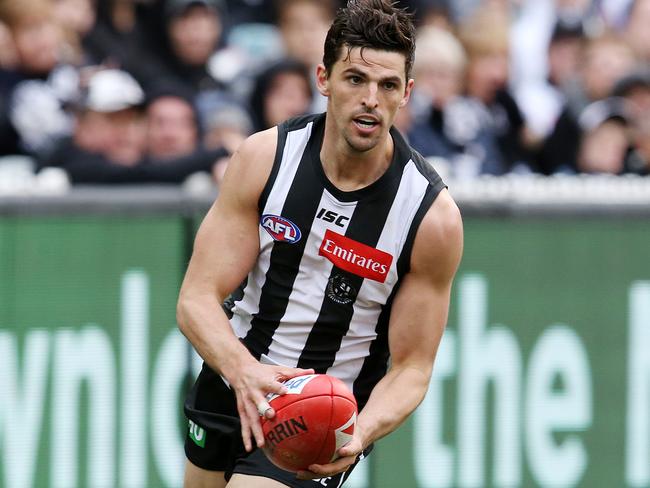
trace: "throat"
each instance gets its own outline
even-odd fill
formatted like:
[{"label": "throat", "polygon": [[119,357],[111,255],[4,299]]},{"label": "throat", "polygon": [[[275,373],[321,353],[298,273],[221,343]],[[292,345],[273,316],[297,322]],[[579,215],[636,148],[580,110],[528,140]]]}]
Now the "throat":
[{"label": "throat", "polygon": [[383,176],[391,165],[393,152],[392,139],[388,138],[391,142],[390,149],[379,152],[370,151],[362,154],[355,154],[349,151],[335,151],[331,153],[323,149],[320,154],[321,163],[325,174],[329,181],[341,191],[355,191],[366,187],[372,184]]}]

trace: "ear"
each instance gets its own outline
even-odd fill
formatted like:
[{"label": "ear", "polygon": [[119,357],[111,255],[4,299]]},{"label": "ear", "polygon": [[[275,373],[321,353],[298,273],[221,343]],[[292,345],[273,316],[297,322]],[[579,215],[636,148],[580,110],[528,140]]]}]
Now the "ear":
[{"label": "ear", "polygon": [[330,93],[329,90],[329,83],[328,74],[326,69],[323,64],[319,64],[316,69],[317,84],[317,88],[321,95],[328,97]]},{"label": "ear", "polygon": [[405,87],[404,95],[402,99],[399,104],[399,108],[402,108],[407,105],[408,102],[414,85],[414,81],[413,79],[409,79]]}]

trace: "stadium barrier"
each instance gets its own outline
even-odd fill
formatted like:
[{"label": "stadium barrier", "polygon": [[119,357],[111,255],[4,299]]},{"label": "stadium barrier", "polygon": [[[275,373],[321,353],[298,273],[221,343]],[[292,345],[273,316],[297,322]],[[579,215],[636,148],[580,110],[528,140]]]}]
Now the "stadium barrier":
[{"label": "stadium barrier", "polygon": [[[650,487],[650,184],[645,179],[573,178],[488,178],[449,186],[464,212],[465,254],[453,290],[449,321],[426,400],[398,431],[379,442],[375,451],[356,471],[348,487]],[[175,325],[175,302],[195,231],[214,195],[192,195],[174,188],[133,188],[114,189],[80,188],[62,196],[16,196],[0,198],[0,487],[111,487],[130,488],[181,487],[183,459],[182,440],[187,427],[180,408],[182,394],[200,363]]]}]

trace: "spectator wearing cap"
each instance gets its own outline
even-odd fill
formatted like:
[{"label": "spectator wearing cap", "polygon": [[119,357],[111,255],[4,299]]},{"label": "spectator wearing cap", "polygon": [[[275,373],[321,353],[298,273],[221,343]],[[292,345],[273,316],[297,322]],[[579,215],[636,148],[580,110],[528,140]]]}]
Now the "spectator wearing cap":
[{"label": "spectator wearing cap", "polygon": [[143,110],[145,99],[144,92],[134,79],[126,72],[112,69],[99,71],[90,77],[86,93],[77,110],[77,121],[73,136],[62,141],[55,151],[41,161],[41,167],[57,166],[65,169],[73,183],[98,184],[140,183],[151,182],[178,183],[194,172],[211,170],[216,160],[226,155],[225,151],[219,150],[197,157],[195,153],[180,157],[169,157],[164,164],[153,164],[159,161],[146,156],[146,128]]}]

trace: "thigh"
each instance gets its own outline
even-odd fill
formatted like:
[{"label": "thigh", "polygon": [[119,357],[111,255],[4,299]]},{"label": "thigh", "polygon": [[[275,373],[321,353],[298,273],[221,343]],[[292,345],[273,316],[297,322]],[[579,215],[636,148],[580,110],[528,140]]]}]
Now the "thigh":
[{"label": "thigh", "polygon": [[189,461],[186,460],[184,480],[184,488],[226,488],[226,481],[223,472],[205,470],[196,466]]},{"label": "thigh", "polygon": [[227,488],[286,488],[287,485],[278,481],[260,476],[240,474],[234,474],[231,478],[227,485]]}]

